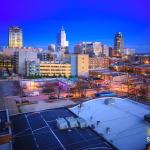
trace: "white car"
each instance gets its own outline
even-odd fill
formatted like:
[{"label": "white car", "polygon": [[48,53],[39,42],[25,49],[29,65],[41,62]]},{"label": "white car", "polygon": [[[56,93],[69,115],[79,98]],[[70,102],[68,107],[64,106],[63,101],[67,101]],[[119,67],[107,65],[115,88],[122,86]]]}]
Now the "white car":
[{"label": "white car", "polygon": [[37,91],[33,91],[35,92],[32,92],[28,95],[31,96],[39,96],[39,92]]}]

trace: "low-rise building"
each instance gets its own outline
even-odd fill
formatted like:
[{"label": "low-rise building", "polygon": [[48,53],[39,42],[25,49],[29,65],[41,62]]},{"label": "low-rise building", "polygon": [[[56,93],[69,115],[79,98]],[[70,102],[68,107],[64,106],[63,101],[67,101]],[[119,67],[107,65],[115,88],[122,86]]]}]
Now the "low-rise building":
[{"label": "low-rise building", "polygon": [[15,73],[20,74],[18,75],[23,75],[23,77],[26,73],[26,61],[39,61],[39,59],[37,57],[37,52],[28,50],[21,50],[14,53],[14,69]]},{"label": "low-rise building", "polygon": [[[147,139],[150,135],[149,122],[149,118],[145,119],[145,116],[149,116],[150,111],[150,107],[134,101],[125,98],[125,99],[114,97],[102,97],[104,98],[99,98],[88,101],[87,101],[72,108],[69,109],[78,116],[86,120],[87,124],[93,128],[98,133],[103,135],[106,139],[112,143],[120,150],[135,150],[141,149],[145,150],[146,144],[148,144]],[[109,101],[109,103],[105,102]]]},{"label": "low-rise building", "polygon": [[93,57],[89,58],[89,67],[90,69],[103,68],[108,68],[109,66],[109,57]]},{"label": "low-rise building", "polygon": [[26,61],[26,76],[28,77],[36,75],[40,75],[40,65],[39,61]]},{"label": "low-rise building", "polygon": [[11,56],[7,56],[2,54],[1,56],[0,54],[0,68],[12,68],[13,66],[13,57]]},{"label": "low-rise building", "polygon": [[43,52],[39,52],[37,55],[37,56],[40,60],[41,61],[52,61],[53,59],[52,53],[51,55],[49,51],[41,51]]},{"label": "low-rise building", "polygon": [[142,64],[144,65],[135,66],[134,68],[134,72],[138,73],[139,74],[150,74],[150,64]]},{"label": "low-rise building", "polygon": [[134,61],[136,61],[140,63],[141,64],[150,64],[150,54],[138,54],[134,55]]},{"label": "low-rise building", "polygon": [[99,55],[103,53],[103,44],[100,42],[82,42],[78,44],[74,47],[74,50],[75,54],[89,54],[90,57],[95,55],[96,56],[101,56]]},{"label": "low-rise building", "polygon": [[82,76],[87,77],[89,74],[89,56],[85,54],[81,54],[79,55],[71,55],[71,67],[72,65],[71,72],[72,76]]},{"label": "low-rise building", "polygon": [[38,52],[41,50],[37,48],[27,47],[23,47],[25,48],[3,48],[3,50],[2,54],[9,56],[13,56],[15,52],[23,51],[27,51]]},{"label": "low-rise building", "polygon": [[41,61],[40,64],[40,75],[47,76],[64,76],[68,77],[71,76],[71,64],[68,63],[64,64],[58,63],[52,62],[54,63],[46,61]]}]

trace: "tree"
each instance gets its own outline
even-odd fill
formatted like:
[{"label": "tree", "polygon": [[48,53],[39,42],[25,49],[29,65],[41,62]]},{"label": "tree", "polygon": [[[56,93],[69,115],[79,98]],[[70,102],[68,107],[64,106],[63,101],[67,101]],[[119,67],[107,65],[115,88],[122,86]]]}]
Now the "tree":
[{"label": "tree", "polygon": [[72,74],[71,76],[70,74],[69,78],[73,78]]},{"label": "tree", "polygon": [[79,80],[78,81],[75,86],[74,89],[72,89],[73,92],[80,97],[85,97],[86,95],[86,89],[88,89],[88,82],[85,81],[81,79]]},{"label": "tree", "polygon": [[65,76],[64,74],[64,78],[67,78],[66,74]]},{"label": "tree", "polygon": [[42,92],[46,94],[50,94],[56,91],[54,89],[54,84],[50,83],[45,83],[43,87],[43,88]]}]

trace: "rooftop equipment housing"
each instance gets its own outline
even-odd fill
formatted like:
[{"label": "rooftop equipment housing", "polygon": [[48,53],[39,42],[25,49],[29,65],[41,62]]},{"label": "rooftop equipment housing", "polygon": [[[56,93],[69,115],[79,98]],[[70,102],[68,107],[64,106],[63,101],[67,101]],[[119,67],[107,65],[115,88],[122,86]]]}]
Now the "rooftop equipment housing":
[{"label": "rooftop equipment housing", "polygon": [[106,105],[110,105],[115,103],[115,99],[113,98],[106,98],[104,102]]},{"label": "rooftop equipment housing", "polygon": [[56,118],[57,126],[59,129],[60,130],[64,130],[69,128],[67,121],[63,118],[58,118],[57,120]]},{"label": "rooftop equipment housing", "polygon": [[71,129],[72,128],[79,127],[79,125],[77,121],[77,118],[71,117],[67,117],[65,118],[68,122]]},{"label": "rooftop equipment housing", "polygon": [[82,128],[88,127],[88,125],[86,121],[82,118],[77,118],[77,121],[81,129]]}]

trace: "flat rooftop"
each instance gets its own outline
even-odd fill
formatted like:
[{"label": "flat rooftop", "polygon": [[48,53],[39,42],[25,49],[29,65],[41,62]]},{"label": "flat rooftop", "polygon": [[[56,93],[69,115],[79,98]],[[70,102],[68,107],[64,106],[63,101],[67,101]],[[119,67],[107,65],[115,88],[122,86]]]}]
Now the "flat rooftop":
[{"label": "flat rooftop", "polygon": [[3,110],[1,111],[0,112],[0,150],[10,150],[11,149],[11,145],[8,141],[7,143],[7,139],[4,143],[3,137],[4,138],[10,134],[11,134],[11,132],[10,127],[6,127],[6,123],[9,122],[8,111],[7,110]]},{"label": "flat rooftop", "polygon": [[147,137],[150,136],[150,123],[144,121],[144,115],[149,114],[150,112],[150,107],[128,99],[124,99],[115,97],[112,98],[115,100],[113,104],[106,105],[105,100],[109,97],[105,98],[99,98],[88,101],[74,107],[70,109],[70,110],[87,121],[90,126],[94,126],[94,130],[98,133],[102,134],[108,141],[115,145],[118,149],[123,150],[137,150],[144,149],[146,144],[147,144]]},{"label": "flat rooftop", "polygon": [[52,109],[40,111],[21,114],[10,116],[10,119],[12,126],[13,141],[12,144],[13,150],[82,150],[86,149],[109,150],[115,150],[116,148],[108,142],[105,139],[90,128],[89,127],[85,128],[75,128],[67,130],[59,130],[56,125],[56,119],[60,117],[78,117],[66,108],[58,108],[56,109]]},{"label": "flat rooftop", "polygon": [[95,72],[107,75],[118,76],[125,75],[125,73],[121,72],[113,71],[109,69],[90,69],[90,71],[95,71]]}]

